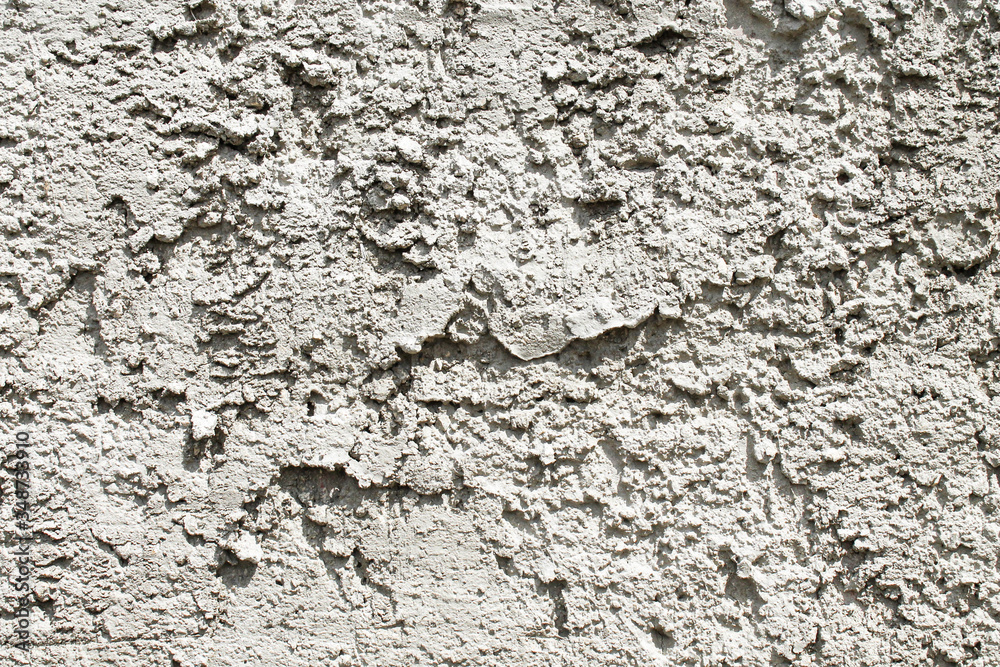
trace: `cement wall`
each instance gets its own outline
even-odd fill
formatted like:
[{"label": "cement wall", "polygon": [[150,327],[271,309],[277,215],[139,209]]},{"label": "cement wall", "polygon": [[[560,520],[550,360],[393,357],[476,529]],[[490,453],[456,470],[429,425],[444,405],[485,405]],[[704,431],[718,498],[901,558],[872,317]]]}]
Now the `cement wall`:
[{"label": "cement wall", "polygon": [[[10,469],[19,429],[32,435],[32,665],[93,667],[322,666],[775,666],[1000,665],[1000,318],[997,243],[1000,190],[1000,7],[995,0],[690,0],[414,1],[269,0],[7,0],[0,15],[0,417]],[[14,480],[6,473],[2,499],[3,576],[13,571]],[[4,583],[2,664],[29,664],[10,644],[17,599]]]}]

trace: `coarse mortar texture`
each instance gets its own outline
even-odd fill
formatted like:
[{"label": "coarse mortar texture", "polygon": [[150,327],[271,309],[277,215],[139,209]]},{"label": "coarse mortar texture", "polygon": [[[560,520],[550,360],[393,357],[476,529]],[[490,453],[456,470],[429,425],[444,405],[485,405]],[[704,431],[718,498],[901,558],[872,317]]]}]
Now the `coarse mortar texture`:
[{"label": "coarse mortar texture", "polygon": [[[76,667],[355,666],[1000,666],[1000,287],[997,248],[1000,175],[1000,15],[997,0],[511,0],[201,0],[7,0],[0,11],[0,412],[7,455],[17,429],[31,432],[34,527],[31,665]],[[2,665],[29,663],[10,643],[16,599],[4,581]],[[3,576],[12,571],[12,480],[4,475]]]}]

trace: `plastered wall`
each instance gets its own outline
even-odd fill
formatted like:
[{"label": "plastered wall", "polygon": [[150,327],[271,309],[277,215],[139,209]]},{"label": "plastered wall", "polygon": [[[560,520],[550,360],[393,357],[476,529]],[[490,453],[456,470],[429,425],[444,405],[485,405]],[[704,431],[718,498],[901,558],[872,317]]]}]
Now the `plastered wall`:
[{"label": "plastered wall", "polygon": [[[519,2],[8,0],[0,11],[0,414],[8,455],[20,429],[32,434],[31,665],[95,667],[720,666],[1000,665],[1000,370],[1000,309],[996,243],[1000,177],[1000,14],[995,0],[665,0],[566,0]],[[13,480],[7,473],[0,502],[3,576],[12,571]],[[28,665],[28,655],[10,646],[16,600],[4,589],[2,664]]]}]

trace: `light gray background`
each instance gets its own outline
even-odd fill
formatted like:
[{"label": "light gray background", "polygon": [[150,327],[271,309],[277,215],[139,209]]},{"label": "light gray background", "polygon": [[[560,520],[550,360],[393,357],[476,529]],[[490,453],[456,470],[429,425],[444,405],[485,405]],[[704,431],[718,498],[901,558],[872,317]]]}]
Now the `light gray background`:
[{"label": "light gray background", "polygon": [[[996,268],[1000,27],[996,0],[754,0],[467,2],[8,0],[0,11],[0,412],[8,448],[18,427],[32,431],[37,532],[33,664],[102,667],[272,666],[979,665],[1000,665],[998,284]],[[5,642],[12,634],[10,586],[3,596]],[[11,545],[10,496],[4,496],[4,549]],[[6,643],[2,661],[25,662]]]}]

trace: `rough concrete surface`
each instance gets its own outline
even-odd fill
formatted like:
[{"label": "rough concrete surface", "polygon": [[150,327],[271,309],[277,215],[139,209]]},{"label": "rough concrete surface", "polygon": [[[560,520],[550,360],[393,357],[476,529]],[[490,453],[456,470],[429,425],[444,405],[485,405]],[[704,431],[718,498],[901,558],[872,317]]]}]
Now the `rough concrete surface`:
[{"label": "rough concrete surface", "polygon": [[[997,257],[1000,168],[1000,6],[996,0],[193,0],[6,0],[0,12],[0,434],[10,467],[17,429],[32,434],[32,665],[93,667],[324,666],[1000,666],[1000,267]],[[28,655],[12,647],[13,476],[2,476],[2,665],[28,664]]]}]

